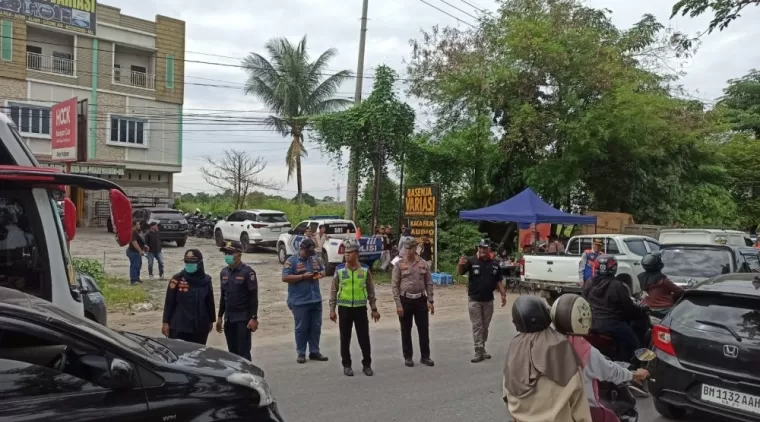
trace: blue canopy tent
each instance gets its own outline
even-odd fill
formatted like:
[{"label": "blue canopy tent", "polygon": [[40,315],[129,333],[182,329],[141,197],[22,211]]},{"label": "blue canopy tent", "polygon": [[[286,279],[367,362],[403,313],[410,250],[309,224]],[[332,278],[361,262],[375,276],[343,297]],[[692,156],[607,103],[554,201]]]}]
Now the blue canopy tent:
[{"label": "blue canopy tent", "polygon": [[564,224],[573,224],[596,225],[598,217],[569,214],[554,208],[539,198],[532,189],[528,188],[522,192],[503,202],[479,209],[460,211],[459,215],[460,219],[478,221],[512,222],[519,223],[522,228],[527,228],[531,224],[545,223]]}]

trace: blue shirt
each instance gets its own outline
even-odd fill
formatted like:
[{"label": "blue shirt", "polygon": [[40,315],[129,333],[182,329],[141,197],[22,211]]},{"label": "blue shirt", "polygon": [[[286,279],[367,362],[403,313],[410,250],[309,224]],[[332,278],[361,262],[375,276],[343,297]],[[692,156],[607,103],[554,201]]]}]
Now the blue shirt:
[{"label": "blue shirt", "polygon": [[[311,280],[305,280],[288,284],[288,297],[287,302],[289,306],[294,306],[305,305],[320,302],[322,301],[319,280],[313,279]],[[299,256],[291,256],[283,266],[282,273],[283,277],[302,274],[310,272],[316,273],[324,271],[324,267],[318,257],[315,255],[308,258],[302,258]]]}]

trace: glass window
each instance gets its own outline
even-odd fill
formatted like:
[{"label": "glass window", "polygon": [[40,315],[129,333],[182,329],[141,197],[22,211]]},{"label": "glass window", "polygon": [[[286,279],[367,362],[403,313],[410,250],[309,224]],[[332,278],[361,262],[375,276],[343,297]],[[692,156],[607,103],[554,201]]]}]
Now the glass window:
[{"label": "glass window", "polygon": [[353,223],[349,222],[342,222],[338,223],[331,223],[325,224],[325,233],[329,235],[334,234],[339,235],[337,234],[356,233],[356,229]]},{"label": "glass window", "polygon": [[695,248],[667,248],[660,250],[664,265],[662,272],[670,276],[677,277],[709,278],[724,274],[731,272],[731,267],[732,255],[729,251],[721,249]]},{"label": "glass window", "polygon": [[660,245],[657,243],[651,241],[645,240],[645,242],[651,252],[656,252],[660,250]]},{"label": "glass window", "polygon": [[684,325],[706,331],[725,333],[724,328],[707,326],[696,322],[696,320],[701,320],[723,324],[735,330],[742,338],[752,340],[760,339],[760,301],[753,299],[718,296],[687,296],[668,314],[675,320]]},{"label": "glass window", "polygon": [[50,135],[50,112],[49,108],[34,106],[30,106],[15,104],[9,105],[11,118],[17,126],[22,134]]},{"label": "glass window", "polygon": [[574,238],[569,242],[567,250],[567,254],[570,255],[580,255],[581,251],[579,238]]},{"label": "glass window", "polygon": [[183,218],[183,214],[178,211],[177,212],[165,211],[155,212],[151,212],[150,217],[151,219],[160,220],[177,220]]},{"label": "glass window", "polygon": [[606,245],[605,253],[614,255],[616,254],[620,254],[620,252],[619,248],[615,239],[610,238],[608,238],[604,240]]},{"label": "glass window", "polygon": [[295,234],[304,234],[309,222],[305,221],[306,222],[302,222],[298,225],[293,230]]},{"label": "glass window", "polygon": [[258,214],[257,221],[269,223],[287,223],[288,221],[285,214],[265,213],[267,214]]},{"label": "glass window", "polygon": [[34,204],[31,194],[31,189],[15,191],[3,191],[0,195],[0,287],[14,288],[39,297],[46,298],[44,286],[48,267],[47,261],[38,247],[37,237],[33,229],[31,219],[39,215]]},{"label": "glass window", "polygon": [[20,360],[0,359],[0,400],[25,399],[52,394],[76,394],[85,392],[103,390],[102,388],[77,377],[40,365],[31,364]]},{"label": "glass window", "polygon": [[145,136],[145,122],[141,120],[115,117],[111,117],[111,126],[110,141],[127,145],[132,144],[144,145],[146,137]]},{"label": "glass window", "polygon": [[645,245],[643,239],[629,239],[625,241],[627,246],[632,253],[642,257],[648,253]]},{"label": "glass window", "polygon": [[742,256],[747,267],[747,270],[751,272],[760,272],[760,256],[756,253],[742,253]]}]

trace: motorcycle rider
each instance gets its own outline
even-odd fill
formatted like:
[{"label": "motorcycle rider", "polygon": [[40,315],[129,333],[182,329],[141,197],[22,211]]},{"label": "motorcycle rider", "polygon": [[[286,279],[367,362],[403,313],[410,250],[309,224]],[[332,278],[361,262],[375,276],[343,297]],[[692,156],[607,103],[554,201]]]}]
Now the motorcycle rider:
[{"label": "motorcycle rider", "polygon": [[615,278],[618,267],[617,259],[611,255],[602,255],[597,258],[597,270],[595,276],[583,286],[583,296],[590,304],[593,312],[592,331],[612,337],[618,345],[620,356],[611,358],[622,361],[630,361],[636,349],[640,347],[639,338],[630,323],[639,321],[644,316],[640,308],[634,304],[629,291],[624,282]]},{"label": "motorcycle rider", "polygon": [[650,308],[652,314],[661,319],[672,307],[677,299],[683,294],[684,289],[671,281],[666,275],[661,272],[664,266],[660,252],[656,252],[645,255],[641,261],[641,266],[646,271],[638,275],[638,279],[642,290],[648,294],[641,302]]},{"label": "motorcycle rider", "polygon": [[618,385],[634,380],[641,383],[648,378],[649,372],[642,368],[632,372],[609,360],[583,337],[588,334],[592,324],[592,315],[591,308],[588,302],[580,296],[573,294],[566,294],[559,297],[554,303],[551,309],[551,317],[556,331],[566,336],[581,361],[584,387],[591,411],[593,422],[612,422],[619,421],[618,416],[611,410],[603,406],[598,393],[598,381],[604,381]]}]

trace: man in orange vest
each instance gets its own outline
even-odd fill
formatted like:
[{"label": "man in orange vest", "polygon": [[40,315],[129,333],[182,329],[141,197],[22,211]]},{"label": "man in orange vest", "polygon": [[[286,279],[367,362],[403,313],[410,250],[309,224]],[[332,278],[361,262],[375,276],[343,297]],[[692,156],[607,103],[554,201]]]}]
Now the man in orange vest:
[{"label": "man in orange vest", "polygon": [[592,278],[595,274],[598,266],[597,259],[603,252],[603,241],[600,239],[594,239],[592,249],[584,251],[581,257],[581,260],[579,264],[579,275],[581,284],[583,284]]}]

